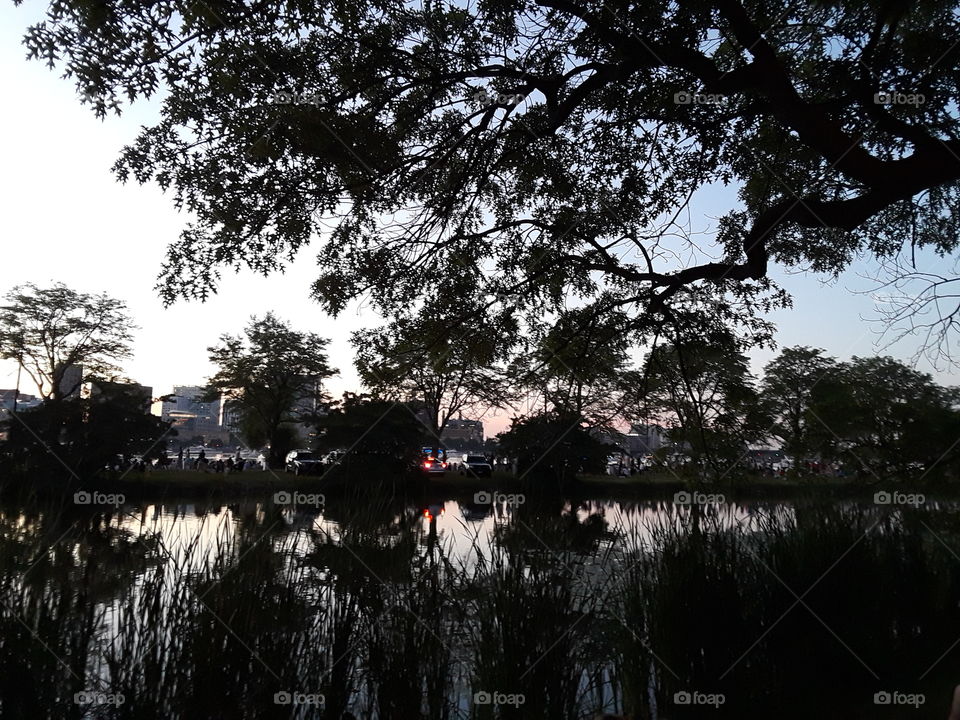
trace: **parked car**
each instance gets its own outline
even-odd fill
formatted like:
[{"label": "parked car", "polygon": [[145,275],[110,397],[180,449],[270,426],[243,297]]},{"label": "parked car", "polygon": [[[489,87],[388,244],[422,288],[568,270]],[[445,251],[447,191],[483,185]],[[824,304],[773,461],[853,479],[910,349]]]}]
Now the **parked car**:
[{"label": "parked car", "polygon": [[314,453],[308,450],[293,450],[286,456],[285,467],[286,471],[297,475],[318,474],[322,472],[323,466],[322,460]]},{"label": "parked car", "polygon": [[467,455],[463,457],[460,469],[460,474],[465,476],[488,477],[492,476],[492,467],[486,458],[481,455]]},{"label": "parked car", "polygon": [[427,458],[421,464],[421,470],[429,476],[442,476],[445,474],[447,467],[447,463],[436,459]]}]

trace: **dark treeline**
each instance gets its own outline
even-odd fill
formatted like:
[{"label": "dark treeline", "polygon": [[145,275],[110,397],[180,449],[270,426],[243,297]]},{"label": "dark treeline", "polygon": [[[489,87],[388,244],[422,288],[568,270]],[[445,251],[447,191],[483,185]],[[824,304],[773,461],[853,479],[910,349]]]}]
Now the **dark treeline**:
[{"label": "dark treeline", "polygon": [[[341,468],[377,468],[395,475],[410,471],[424,445],[440,446],[443,432],[454,417],[465,412],[480,415],[494,408],[515,408],[512,426],[484,449],[513,461],[523,478],[566,481],[579,473],[603,472],[617,429],[630,424],[657,425],[668,440],[656,459],[691,477],[736,479],[749,468],[748,448],[762,446],[780,447],[792,461],[793,473],[824,471],[870,479],[954,476],[959,455],[955,447],[960,436],[960,392],[936,384],[930,376],[888,356],[838,361],[817,348],[785,348],[756,379],[749,370],[745,344],[728,332],[652,344],[639,365],[630,360],[629,343],[607,322],[589,335],[548,329],[529,338],[524,352],[450,338],[447,344],[425,349],[416,339],[442,330],[424,322],[390,325],[375,333],[354,336],[356,363],[369,392],[331,399],[324,381],[336,372],[329,364],[324,337],[302,332],[269,313],[253,318],[240,336],[225,335],[208,351],[217,370],[207,383],[208,398],[223,398],[226,410],[237,419],[236,442],[263,451],[270,467],[282,469],[287,452],[306,443],[320,451],[349,450]],[[9,413],[4,422],[0,461],[6,473],[86,479],[126,456],[164,465],[168,442],[177,432],[149,412],[151,400],[134,384],[124,383],[118,363],[130,354],[130,319],[120,301],[75,292],[61,285],[46,289],[28,285],[12,290],[0,315],[0,347],[4,357],[17,360],[43,400],[38,406]],[[70,367],[84,369],[79,377],[70,376]]]}]

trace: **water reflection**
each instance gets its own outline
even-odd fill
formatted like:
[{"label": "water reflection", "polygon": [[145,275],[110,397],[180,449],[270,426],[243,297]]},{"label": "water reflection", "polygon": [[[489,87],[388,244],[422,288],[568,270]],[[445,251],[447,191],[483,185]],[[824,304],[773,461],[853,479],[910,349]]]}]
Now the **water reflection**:
[{"label": "water reflection", "polygon": [[165,503],[96,510],[68,505],[2,507],[0,522],[0,716],[16,718],[397,718],[589,718],[606,711],[640,718],[749,717],[942,717],[960,670],[954,645],[960,637],[960,553],[953,502],[902,509],[852,503],[755,503],[676,506],[669,502],[608,499],[417,498],[363,493],[329,498],[317,508],[279,505],[270,497],[227,504]]}]

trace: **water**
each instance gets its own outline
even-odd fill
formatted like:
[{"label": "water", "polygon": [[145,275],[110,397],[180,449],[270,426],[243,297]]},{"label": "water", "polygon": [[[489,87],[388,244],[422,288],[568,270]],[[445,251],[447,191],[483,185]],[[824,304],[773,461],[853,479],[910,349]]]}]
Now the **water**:
[{"label": "water", "polygon": [[677,506],[666,500],[533,498],[466,496],[400,497],[371,491],[326,497],[323,506],[280,506],[271,495],[232,502],[145,502],[108,508],[51,503],[0,507],[0,718],[342,718],[526,718],[591,718],[604,711],[640,718],[946,718],[952,689],[960,680],[960,549],[954,501],[928,501],[917,507],[850,502],[751,502]]}]

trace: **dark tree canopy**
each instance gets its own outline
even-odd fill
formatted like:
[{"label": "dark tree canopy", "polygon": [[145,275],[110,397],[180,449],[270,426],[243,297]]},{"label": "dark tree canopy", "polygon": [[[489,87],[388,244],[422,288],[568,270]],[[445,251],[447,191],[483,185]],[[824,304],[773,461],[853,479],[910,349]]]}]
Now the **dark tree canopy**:
[{"label": "dark tree canopy", "polygon": [[520,478],[556,480],[561,483],[573,479],[575,475],[583,473],[603,473],[611,448],[588,431],[581,418],[563,411],[551,410],[527,417],[515,418],[509,429],[498,436],[498,452],[515,460]]},{"label": "dark tree canopy", "polygon": [[22,412],[4,423],[8,436],[6,442],[0,444],[0,472],[20,472],[33,481],[83,479],[91,478],[122,457],[138,455],[148,462],[163,455],[166,449],[165,438],[177,435],[169,423],[149,413],[149,401],[136,389],[117,384],[112,389],[90,397],[66,402],[50,402]]},{"label": "dark tree canopy", "polygon": [[779,356],[766,365],[761,386],[762,400],[771,418],[770,435],[780,443],[786,453],[797,458],[807,458],[813,456],[817,449],[817,440],[822,434],[822,427],[812,414],[811,410],[841,392],[842,379],[835,360],[825,355],[822,350],[808,347],[793,347],[784,349]]},{"label": "dark tree canopy", "polygon": [[624,329],[630,321],[620,312],[597,317],[587,309],[571,309],[558,314],[552,324],[540,323],[533,330],[528,351],[519,353],[511,369],[520,387],[526,388],[534,400],[563,413],[582,418],[591,428],[609,428],[626,413],[627,389],[638,382],[637,374],[630,370],[628,347],[629,341]]},{"label": "dark tree canopy", "polygon": [[840,364],[832,374],[830,392],[822,395],[807,410],[810,437],[822,457],[840,461],[873,481],[891,475],[902,477],[911,474],[924,478],[934,472],[955,471],[960,457],[960,417],[957,388],[945,388],[934,383],[931,377],[889,357],[854,358],[850,362]]},{"label": "dark tree canopy", "polygon": [[[0,308],[0,358],[16,360],[35,384],[41,397],[50,400],[60,400],[78,393],[82,384],[89,379],[111,379],[121,376],[117,361],[130,357],[133,323],[123,302],[104,293],[96,295],[75,291],[60,283],[44,289],[30,283],[12,288],[4,298],[5,302]],[[81,366],[84,372],[66,380],[70,366]]]},{"label": "dark tree canopy", "polygon": [[420,457],[420,448],[432,438],[414,412],[416,408],[392,401],[346,393],[340,402],[334,403],[328,412],[317,418],[316,426],[318,430],[317,447],[323,451],[338,450],[345,451],[345,457],[337,464],[345,467],[374,465],[380,470],[389,469],[403,472],[415,467]]},{"label": "dark tree canopy", "polygon": [[[166,300],[211,293],[223,268],[277,269],[300,247],[319,236],[319,274],[313,293],[326,309],[337,313],[351,300],[367,294],[386,315],[400,315],[422,296],[470,292],[487,313],[549,313],[574,295],[599,312],[621,308],[633,319],[630,330],[643,335],[669,315],[668,306],[705,304],[705,312],[740,316],[784,299],[768,278],[770,263],[837,274],[860,252],[886,258],[917,247],[950,254],[956,249],[960,135],[954,102],[960,93],[960,23],[954,4],[721,0],[676,3],[611,0],[489,0],[463,3],[247,2],[240,0],[93,3],[67,0],[50,4],[47,20],[31,28],[25,41],[31,55],[62,68],[100,115],[164,89],[161,118],[124,151],[115,168],[121,180],[156,181],[197,219],[170,248],[161,283]],[[684,219],[697,192],[732,183],[740,197],[720,219],[713,245],[700,247]]]},{"label": "dark tree canopy", "polygon": [[362,381],[378,397],[407,403],[423,411],[423,424],[430,442],[439,443],[440,437],[451,419],[464,412],[475,415],[491,407],[503,407],[511,398],[507,378],[499,366],[508,347],[491,324],[482,322],[450,332],[450,313],[434,315],[430,307],[415,316],[402,317],[383,327],[354,333],[351,341],[357,353],[355,363]]},{"label": "dark tree canopy", "polygon": [[255,446],[270,443],[270,462],[272,467],[278,466],[297,438],[290,425],[312,421],[323,403],[328,399],[323,389],[323,382],[336,372],[329,365],[326,352],[327,340],[313,333],[299,332],[270,312],[261,318],[252,317],[242,336],[222,335],[219,345],[209,348],[210,359],[219,369],[208,382],[209,397],[224,396],[228,408],[238,414],[247,442]]},{"label": "dark tree canopy", "polygon": [[642,414],[667,426],[671,440],[682,448],[686,448],[694,459],[705,463],[704,470],[712,470],[715,475],[723,476],[730,465],[742,459],[749,445],[763,439],[769,431],[770,424],[761,407],[754,379],[750,374],[747,359],[735,346],[718,338],[701,338],[696,341],[676,345],[666,344],[657,346],[646,359],[647,388],[642,400]]}]

